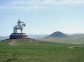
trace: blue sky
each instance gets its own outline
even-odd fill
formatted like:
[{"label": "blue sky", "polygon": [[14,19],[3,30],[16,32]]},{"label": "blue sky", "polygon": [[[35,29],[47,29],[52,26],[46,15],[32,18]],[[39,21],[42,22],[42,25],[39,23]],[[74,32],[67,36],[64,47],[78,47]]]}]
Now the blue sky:
[{"label": "blue sky", "polygon": [[56,31],[61,31],[68,34],[79,33],[84,33],[84,0],[0,0],[0,36],[10,35],[13,31],[13,27],[17,24],[18,19],[20,19],[26,23],[26,27],[24,28],[24,32],[28,34],[50,34]]}]

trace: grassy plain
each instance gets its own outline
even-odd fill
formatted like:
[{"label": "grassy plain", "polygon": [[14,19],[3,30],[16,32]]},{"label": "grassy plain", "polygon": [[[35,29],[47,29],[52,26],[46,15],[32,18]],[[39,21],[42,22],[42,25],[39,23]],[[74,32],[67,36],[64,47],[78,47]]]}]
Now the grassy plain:
[{"label": "grassy plain", "polygon": [[54,42],[60,43],[73,44],[84,44],[84,37],[73,37],[61,38],[50,37],[41,39],[39,39],[43,41]]},{"label": "grassy plain", "polygon": [[0,62],[84,62],[84,47],[83,43],[82,45],[74,44],[66,44],[53,42],[39,41],[41,40],[37,41],[39,40],[34,40],[28,39],[30,40],[11,40],[1,41],[0,44]]}]

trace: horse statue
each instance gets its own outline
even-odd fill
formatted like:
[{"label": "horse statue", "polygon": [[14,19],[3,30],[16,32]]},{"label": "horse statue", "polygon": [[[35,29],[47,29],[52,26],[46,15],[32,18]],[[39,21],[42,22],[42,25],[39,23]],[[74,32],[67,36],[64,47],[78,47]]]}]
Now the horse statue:
[{"label": "horse statue", "polygon": [[14,31],[13,29],[14,33],[18,33],[18,31],[16,30],[18,30],[22,31],[20,32],[23,33],[23,28],[26,26],[24,22],[21,22],[19,19],[18,22],[16,26],[14,26]]}]

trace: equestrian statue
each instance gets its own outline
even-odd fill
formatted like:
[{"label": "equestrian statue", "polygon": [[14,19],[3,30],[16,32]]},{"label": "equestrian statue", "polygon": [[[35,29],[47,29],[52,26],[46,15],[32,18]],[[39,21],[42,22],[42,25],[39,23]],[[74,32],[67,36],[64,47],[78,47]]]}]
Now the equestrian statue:
[{"label": "equestrian statue", "polygon": [[18,33],[17,29],[18,30],[20,30],[22,34],[23,32],[23,28],[27,25],[25,23],[20,21],[20,19],[19,19],[17,24],[18,25],[14,26],[13,31],[14,33]]},{"label": "equestrian statue", "polygon": [[[11,34],[9,39],[23,39],[28,38],[28,35],[25,34],[27,33],[23,33],[23,28],[27,25],[23,22],[19,20],[21,19],[19,19],[16,26],[13,27],[13,33]],[[17,31],[20,30],[20,32]]]}]

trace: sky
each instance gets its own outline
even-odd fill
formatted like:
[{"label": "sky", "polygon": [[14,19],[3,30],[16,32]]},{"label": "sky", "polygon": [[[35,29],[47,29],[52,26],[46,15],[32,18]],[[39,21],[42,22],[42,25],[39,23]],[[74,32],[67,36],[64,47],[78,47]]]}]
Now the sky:
[{"label": "sky", "polygon": [[67,34],[80,33],[84,33],[84,0],[0,0],[0,36],[7,36],[11,34],[12,32],[13,34],[13,28],[16,24],[17,26],[17,22],[20,18],[20,20],[26,23],[26,28],[25,26],[23,32],[29,34],[50,34],[54,32],[59,31],[63,32]]}]

